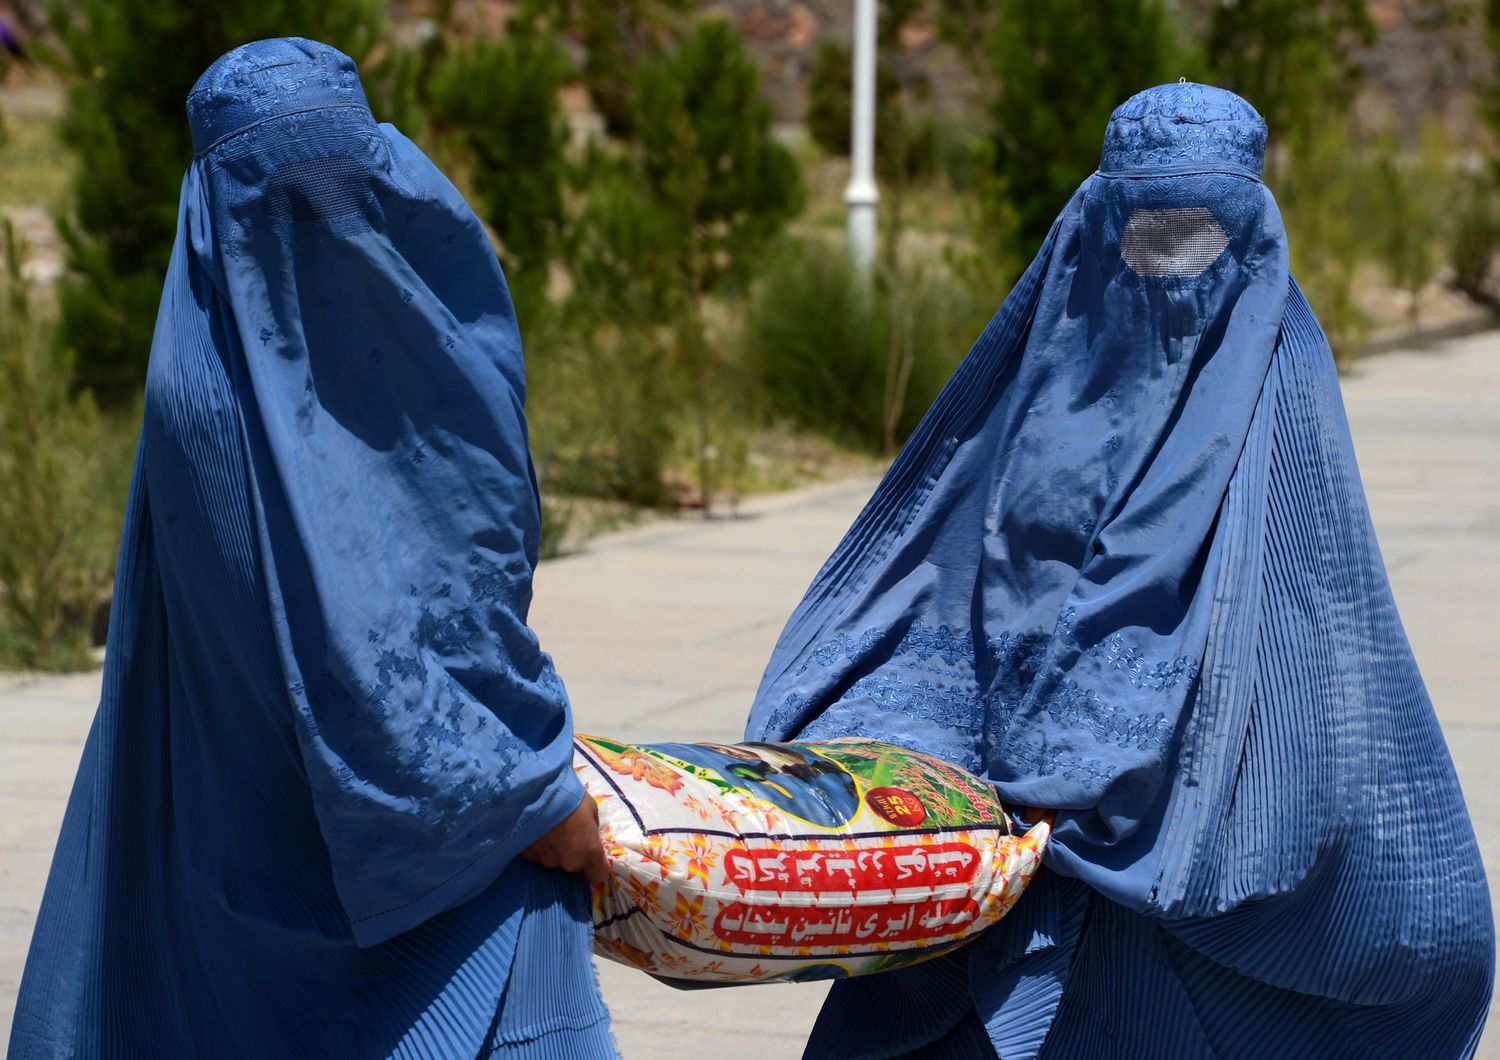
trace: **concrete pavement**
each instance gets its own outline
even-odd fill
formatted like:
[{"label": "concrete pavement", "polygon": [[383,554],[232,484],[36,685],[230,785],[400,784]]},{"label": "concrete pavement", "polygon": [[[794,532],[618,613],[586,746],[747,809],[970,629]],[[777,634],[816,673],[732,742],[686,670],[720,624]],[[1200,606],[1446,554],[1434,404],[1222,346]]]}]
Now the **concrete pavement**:
[{"label": "concrete pavement", "polygon": [[[875,484],[868,476],[751,502],[739,520],[705,522],[690,518],[647,526],[595,542],[582,554],[542,566],[533,621],[573,693],[578,729],[639,740],[737,738],[750,698],[781,623]],[[1500,879],[1500,671],[1493,645],[1500,626],[1500,335],[1492,332],[1418,352],[1388,354],[1365,361],[1345,381],[1345,393],[1367,489],[1402,614],[1450,741],[1494,886]],[[0,1041],[5,1040],[25,949],[62,808],[97,693],[97,674],[58,678],[0,677]],[[601,978],[626,1060],[697,1051],[718,1060],[797,1056],[824,989],[800,985],[683,993],[616,965],[600,964]],[[1500,1057],[1499,1030],[1493,1032],[1481,1055]]]}]

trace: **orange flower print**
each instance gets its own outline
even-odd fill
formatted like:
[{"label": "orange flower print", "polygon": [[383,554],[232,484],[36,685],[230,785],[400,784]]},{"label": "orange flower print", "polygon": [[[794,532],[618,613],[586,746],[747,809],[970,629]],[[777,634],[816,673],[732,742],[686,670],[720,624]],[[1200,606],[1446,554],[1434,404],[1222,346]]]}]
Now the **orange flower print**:
[{"label": "orange flower print", "polygon": [[671,851],[668,842],[660,836],[647,836],[644,845],[644,852],[647,859],[655,863],[663,880],[672,874],[672,870],[679,860]]},{"label": "orange flower print", "polygon": [[710,874],[718,859],[709,838],[698,834],[693,834],[680,846],[680,852],[686,862],[688,883],[697,880],[706,886],[710,880]]},{"label": "orange flower print", "polygon": [[703,912],[703,900],[701,896],[690,899],[684,895],[678,895],[674,907],[667,916],[668,927],[680,937],[694,938],[706,930],[708,919]]},{"label": "orange flower print", "polygon": [[707,805],[690,794],[681,798],[679,804],[685,809],[694,813],[702,820],[706,822],[714,820],[716,816],[723,817],[722,808],[716,804],[716,800],[710,799]]},{"label": "orange flower print", "polygon": [[596,936],[597,942],[609,950],[624,962],[642,970],[653,971],[655,967],[651,954],[632,946],[623,940],[614,938],[606,938],[602,936]]},{"label": "orange flower print", "polygon": [[763,818],[765,830],[769,833],[774,833],[784,826],[784,822],[780,814],[768,804],[758,808],[760,813]]},{"label": "orange flower print", "polygon": [[604,745],[591,743],[589,748],[614,771],[643,782],[674,795],[683,785],[681,775],[671,767],[635,748],[627,747],[620,751],[616,751]]},{"label": "orange flower print", "polygon": [[653,910],[658,906],[660,881],[642,879],[632,874],[626,881],[626,889],[629,900],[635,906],[644,910]]},{"label": "orange flower print", "polygon": [[724,821],[731,821],[735,819],[738,812],[734,807],[722,800],[708,795],[707,799],[709,808],[713,815]]}]

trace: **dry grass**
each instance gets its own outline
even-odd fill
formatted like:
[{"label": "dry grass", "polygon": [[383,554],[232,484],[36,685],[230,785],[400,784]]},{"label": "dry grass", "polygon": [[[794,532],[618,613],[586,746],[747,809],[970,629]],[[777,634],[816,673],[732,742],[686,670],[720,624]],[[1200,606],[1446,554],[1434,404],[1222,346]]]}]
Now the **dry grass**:
[{"label": "dry grass", "polygon": [[20,113],[0,108],[0,119],[4,126],[3,141],[0,145],[0,207],[11,209],[28,207],[39,208],[51,214],[61,209],[66,201],[67,189],[73,170],[73,159],[59,138],[57,118],[24,110]]}]

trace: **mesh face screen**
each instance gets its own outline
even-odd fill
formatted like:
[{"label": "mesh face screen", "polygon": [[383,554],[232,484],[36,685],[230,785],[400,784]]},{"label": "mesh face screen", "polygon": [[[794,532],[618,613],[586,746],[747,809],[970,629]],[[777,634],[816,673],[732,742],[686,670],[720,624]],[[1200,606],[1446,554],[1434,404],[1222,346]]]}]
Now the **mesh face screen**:
[{"label": "mesh face screen", "polygon": [[1138,209],[1130,216],[1121,240],[1121,255],[1132,270],[1140,275],[1152,277],[1191,277],[1199,275],[1212,265],[1228,245],[1228,237],[1213,214],[1203,206],[1154,210]]},{"label": "mesh face screen", "polygon": [[290,162],[277,169],[268,180],[262,200],[262,208],[268,216],[281,221],[303,222],[332,220],[359,212],[372,194],[371,178],[367,165],[351,156],[343,155]]}]

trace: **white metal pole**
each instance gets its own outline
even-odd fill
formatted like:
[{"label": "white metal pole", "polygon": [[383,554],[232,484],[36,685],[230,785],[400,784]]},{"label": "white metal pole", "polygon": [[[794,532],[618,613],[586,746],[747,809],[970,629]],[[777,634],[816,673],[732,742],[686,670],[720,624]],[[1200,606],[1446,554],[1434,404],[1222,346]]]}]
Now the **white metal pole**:
[{"label": "white metal pole", "polygon": [[851,133],[851,178],[844,195],[847,208],[847,227],[851,259],[858,268],[868,271],[875,258],[878,192],[874,170],[876,56],[877,33],[876,0],[855,0],[853,34]]}]

